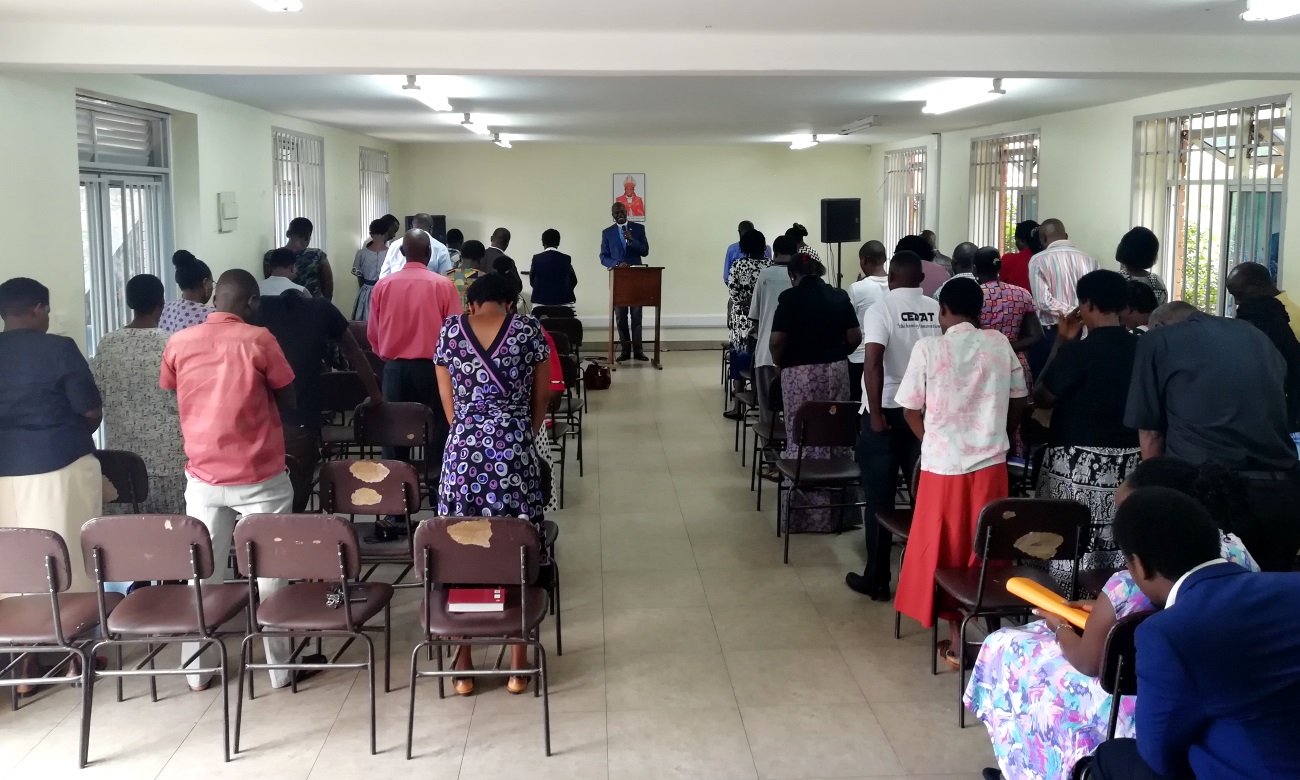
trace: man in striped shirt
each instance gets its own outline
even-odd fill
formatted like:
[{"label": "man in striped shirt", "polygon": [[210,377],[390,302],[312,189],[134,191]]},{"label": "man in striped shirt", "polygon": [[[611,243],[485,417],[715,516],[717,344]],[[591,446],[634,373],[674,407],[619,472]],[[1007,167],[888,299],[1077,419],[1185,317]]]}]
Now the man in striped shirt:
[{"label": "man in striped shirt", "polygon": [[1076,284],[1082,276],[1099,268],[1092,258],[1069,242],[1065,227],[1059,219],[1051,218],[1041,223],[1037,231],[1038,242],[1045,248],[1031,259],[1029,265],[1030,288],[1045,337],[1026,353],[1032,374],[1037,377],[1047,361],[1057,334],[1057,325],[1060,319],[1068,315],[1078,307]]}]

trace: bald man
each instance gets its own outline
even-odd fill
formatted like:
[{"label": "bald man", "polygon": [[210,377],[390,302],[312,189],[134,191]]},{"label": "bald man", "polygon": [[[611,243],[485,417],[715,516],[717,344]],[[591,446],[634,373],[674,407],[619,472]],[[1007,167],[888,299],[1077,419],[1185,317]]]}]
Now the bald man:
[{"label": "bald man", "polygon": [[1044,338],[1026,353],[1032,375],[1036,377],[1040,375],[1051,353],[1051,348],[1056,338],[1058,321],[1074,311],[1079,305],[1076,288],[1078,280],[1099,267],[1094,260],[1072,244],[1061,220],[1050,218],[1043,221],[1037,229],[1037,237],[1044,249],[1032,258],[1029,265],[1030,291],[1033,296],[1039,320],[1044,330]]},{"label": "bald man", "polygon": [[[888,257],[886,249],[880,241],[870,240],[861,246],[858,252],[862,277],[851,286],[848,292],[861,328],[868,308],[884,298],[889,288],[885,267]],[[865,357],[865,341],[848,357],[849,363],[851,398],[855,403],[861,401],[861,392],[863,369]]]},{"label": "bald man", "polygon": [[[412,229],[417,229],[429,234],[430,250],[430,259],[424,264],[436,273],[445,274],[452,270],[453,266],[451,256],[447,247],[432,236],[433,218],[429,213],[418,213],[411,218]],[[403,240],[392,240],[390,244],[379,274],[380,280],[401,269],[407,260],[402,251]],[[400,224],[394,216],[393,221],[399,230]]]},{"label": "bald man", "polygon": [[[427,448],[426,468],[435,481],[440,471],[442,453],[449,428],[440,399],[433,359],[444,322],[449,317],[463,312],[460,296],[454,281],[429,267],[432,245],[438,243],[423,229],[415,228],[406,233],[400,250],[407,261],[401,269],[379,281],[372,291],[370,317],[367,327],[368,338],[376,355],[386,361],[382,381],[382,393],[387,402],[421,402],[434,411],[434,438]],[[396,540],[407,531],[397,517],[387,517],[377,523],[375,535],[367,538],[380,542]],[[409,460],[410,448],[384,448],[383,458]]]},{"label": "bald man", "polygon": [[[234,527],[239,518],[248,514],[287,513],[292,510],[293,488],[286,470],[286,450],[280,412],[295,408],[294,374],[273,334],[248,322],[258,307],[259,287],[251,273],[237,268],[223,273],[215,284],[214,310],[204,322],[176,333],[167,343],[161,360],[160,387],[175,391],[187,462],[186,514],[203,522],[210,531],[215,568],[206,582],[217,583],[224,581]],[[266,653],[270,663],[286,663],[291,653],[289,640],[266,640]],[[284,585],[284,580],[258,579],[262,600]],[[281,688],[292,682],[289,670],[271,670],[272,687]],[[188,681],[194,690],[205,690],[211,678],[191,674]],[[211,668],[215,662],[215,653],[206,653],[191,668]],[[183,660],[198,651],[199,644],[185,643],[181,651]]]}]

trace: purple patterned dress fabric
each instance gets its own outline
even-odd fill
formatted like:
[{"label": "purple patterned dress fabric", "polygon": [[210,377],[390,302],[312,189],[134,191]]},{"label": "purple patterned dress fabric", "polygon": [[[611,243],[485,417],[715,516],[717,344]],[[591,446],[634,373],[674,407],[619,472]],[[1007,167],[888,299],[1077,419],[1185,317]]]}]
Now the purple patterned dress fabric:
[{"label": "purple patterned dress fabric", "polygon": [[514,315],[507,319],[492,344],[485,348],[477,342],[466,316],[448,318],[441,334],[434,362],[449,369],[454,395],[454,417],[444,455],[437,510],[441,516],[475,516],[524,517],[540,522],[544,507],[531,426],[532,385],[536,366],[548,358],[550,351],[539,323],[533,318]]}]

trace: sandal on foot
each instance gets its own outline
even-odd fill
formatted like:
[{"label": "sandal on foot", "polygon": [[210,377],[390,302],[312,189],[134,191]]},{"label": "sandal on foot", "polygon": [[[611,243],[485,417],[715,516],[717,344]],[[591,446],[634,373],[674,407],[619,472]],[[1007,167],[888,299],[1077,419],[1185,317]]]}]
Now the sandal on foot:
[{"label": "sandal on foot", "polygon": [[940,660],[947,664],[951,672],[960,670],[961,660],[952,650],[952,644],[950,640],[943,640],[937,644],[937,652]]},{"label": "sandal on foot", "polygon": [[512,676],[508,678],[507,689],[510,693],[516,695],[524,693],[528,688],[530,681],[530,677]]}]

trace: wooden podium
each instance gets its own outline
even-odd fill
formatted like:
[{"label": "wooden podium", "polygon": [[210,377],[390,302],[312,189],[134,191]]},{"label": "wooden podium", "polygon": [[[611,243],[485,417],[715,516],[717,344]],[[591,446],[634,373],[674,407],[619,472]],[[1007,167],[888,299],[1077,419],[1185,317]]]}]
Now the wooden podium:
[{"label": "wooden podium", "polygon": [[615,369],[614,350],[616,321],[615,310],[619,307],[655,308],[654,346],[652,364],[656,369],[663,370],[660,358],[660,333],[662,289],[662,267],[637,266],[614,267],[610,272],[610,317],[608,335],[608,358],[611,369]]}]

